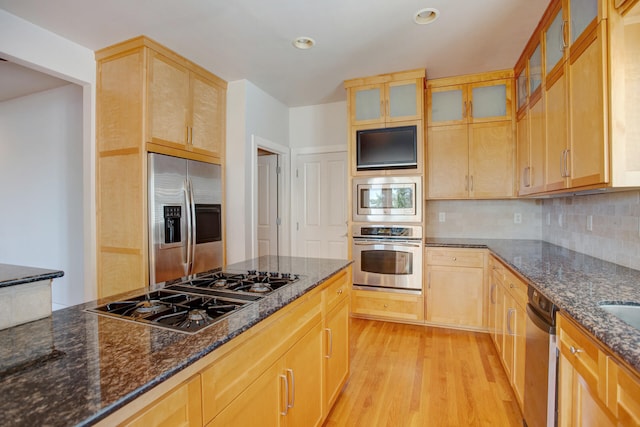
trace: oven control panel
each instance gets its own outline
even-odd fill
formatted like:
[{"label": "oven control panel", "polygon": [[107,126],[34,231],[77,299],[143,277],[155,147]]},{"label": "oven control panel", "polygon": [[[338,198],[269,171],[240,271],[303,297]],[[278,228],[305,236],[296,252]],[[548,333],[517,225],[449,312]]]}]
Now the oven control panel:
[{"label": "oven control panel", "polygon": [[378,225],[368,225],[358,224],[353,226],[353,237],[370,237],[393,238],[416,239],[422,239],[422,226]]}]

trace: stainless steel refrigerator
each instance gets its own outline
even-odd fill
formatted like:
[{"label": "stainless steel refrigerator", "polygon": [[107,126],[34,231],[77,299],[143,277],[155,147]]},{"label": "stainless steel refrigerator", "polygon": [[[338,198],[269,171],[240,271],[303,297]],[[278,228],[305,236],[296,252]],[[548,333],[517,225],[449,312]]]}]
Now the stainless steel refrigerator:
[{"label": "stainless steel refrigerator", "polygon": [[148,186],[150,283],[153,284],[221,267],[223,259],[221,208],[222,197],[221,166],[212,164],[153,153],[148,153]]}]

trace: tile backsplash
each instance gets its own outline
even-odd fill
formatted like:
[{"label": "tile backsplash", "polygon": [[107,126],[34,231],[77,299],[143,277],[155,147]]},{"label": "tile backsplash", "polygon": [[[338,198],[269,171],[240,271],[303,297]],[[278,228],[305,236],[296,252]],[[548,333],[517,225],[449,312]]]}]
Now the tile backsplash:
[{"label": "tile backsplash", "polygon": [[605,260],[636,269],[640,269],[640,191],[625,191],[579,196],[545,199],[542,208],[542,240]]},{"label": "tile backsplash", "polygon": [[542,200],[521,199],[521,200],[431,200],[426,202],[426,230],[425,235],[429,237],[452,238],[487,238],[510,239],[541,239]]}]

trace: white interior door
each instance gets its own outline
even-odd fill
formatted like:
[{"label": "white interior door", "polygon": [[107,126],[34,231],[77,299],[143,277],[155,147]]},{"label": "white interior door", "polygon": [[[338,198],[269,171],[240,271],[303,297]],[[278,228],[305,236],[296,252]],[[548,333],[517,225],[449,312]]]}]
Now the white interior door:
[{"label": "white interior door", "polygon": [[271,154],[269,155],[259,155],[257,176],[258,180],[258,203],[257,230],[258,256],[269,255],[278,255],[278,172],[278,154]]},{"label": "white interior door", "polygon": [[296,255],[304,257],[335,258],[346,259],[348,254],[347,245],[347,161],[346,152],[333,152],[317,154],[302,154],[297,157],[296,166],[296,250]]}]

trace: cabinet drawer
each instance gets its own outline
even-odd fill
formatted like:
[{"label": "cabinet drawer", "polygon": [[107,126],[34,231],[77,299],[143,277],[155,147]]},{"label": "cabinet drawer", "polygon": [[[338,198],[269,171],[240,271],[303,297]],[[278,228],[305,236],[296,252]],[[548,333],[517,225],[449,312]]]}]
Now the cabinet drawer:
[{"label": "cabinet drawer", "polygon": [[479,249],[473,250],[463,250],[459,249],[455,250],[445,249],[428,249],[426,262],[429,265],[456,266],[461,267],[478,267],[482,268],[484,265],[484,250]]},{"label": "cabinet drawer", "polygon": [[[603,396],[604,394],[604,384],[606,365],[604,355],[600,350],[594,341],[583,332],[571,321],[559,313],[557,317],[558,333],[558,344],[560,351],[577,371],[584,379],[588,386],[594,394],[598,393],[599,387],[603,388]],[[603,356],[603,363],[600,365],[600,357]],[[601,375],[601,367],[602,369],[602,378]]]},{"label": "cabinet drawer", "polygon": [[528,298],[528,285],[525,283],[518,277],[510,271],[506,270],[505,273],[505,278],[503,283],[507,290],[518,304],[525,308]]},{"label": "cabinet drawer", "polygon": [[359,290],[354,290],[352,296],[352,313],[361,315],[406,320],[423,320],[424,316],[423,303],[423,297],[419,295],[404,294],[387,292]]},{"label": "cabinet drawer", "polygon": [[350,283],[349,285],[347,270],[343,270],[337,274],[326,284],[326,288],[323,292],[325,305],[325,313],[329,311],[345,298],[349,295],[350,287]]}]

